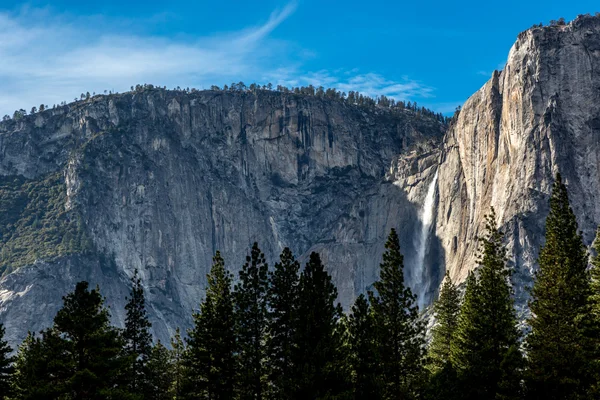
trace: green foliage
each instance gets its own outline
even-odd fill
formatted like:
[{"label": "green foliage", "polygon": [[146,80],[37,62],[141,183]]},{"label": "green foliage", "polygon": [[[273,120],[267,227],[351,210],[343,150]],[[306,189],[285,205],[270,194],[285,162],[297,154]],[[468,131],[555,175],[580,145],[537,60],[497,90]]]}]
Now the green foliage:
[{"label": "green foliage", "polygon": [[506,266],[506,249],[503,243],[503,235],[496,225],[496,216],[492,208],[490,215],[486,216],[486,236],[480,239],[480,252],[478,276],[471,272],[468,278],[466,291],[451,349],[451,360],[460,380],[462,393],[465,399],[497,398],[510,399],[520,399],[522,392],[520,387],[522,366],[522,359],[518,350],[519,336],[509,280],[512,271]]},{"label": "green foliage", "polygon": [[54,330],[58,336],[58,340],[54,340],[53,349],[61,354],[56,359],[57,368],[66,374],[65,379],[62,383],[66,389],[65,393],[71,393],[75,399],[133,398],[122,384],[122,378],[131,361],[129,357],[123,355],[124,342],[118,331],[109,324],[109,313],[103,306],[103,299],[98,289],[88,290],[88,282],[79,282],[74,291],[63,298],[64,304],[57,314],[54,320]]},{"label": "green foliage", "polygon": [[82,221],[75,213],[66,210],[66,186],[60,173],[56,173],[37,180],[30,180],[20,177],[0,177],[0,273],[6,274],[24,265],[33,263],[37,259],[51,260],[61,256],[87,251],[91,250],[91,243],[85,234]]},{"label": "green foliage", "polygon": [[170,393],[172,394],[172,398],[175,400],[184,398],[183,393],[183,385],[185,378],[185,357],[187,350],[184,342],[181,336],[180,329],[177,327],[175,334],[171,339],[173,374],[173,380]]},{"label": "green foliage", "polygon": [[452,281],[447,271],[442,285],[439,296],[433,305],[436,324],[432,329],[432,341],[429,347],[429,359],[432,372],[436,372],[444,368],[450,361],[451,345],[458,322],[458,317],[460,310],[460,294],[458,288]]},{"label": "green foliage", "polygon": [[265,361],[267,352],[264,340],[267,328],[268,278],[268,267],[264,255],[260,250],[257,243],[254,243],[250,253],[239,274],[239,282],[235,288],[235,313],[239,363],[238,367],[239,375],[238,380],[239,398],[244,399],[261,399],[265,394],[266,387],[265,382],[266,370]]},{"label": "green foliage", "polygon": [[381,384],[380,380],[381,372],[379,366],[379,355],[377,352],[377,338],[373,314],[366,297],[361,294],[356,300],[352,308],[352,312],[348,318],[347,326],[348,330],[348,338],[349,366],[352,373],[352,382],[353,398],[356,400],[365,400],[381,398]]},{"label": "green foliage", "polygon": [[405,284],[403,272],[404,265],[397,233],[392,229],[385,245],[386,250],[383,256],[383,261],[380,265],[380,278],[374,285],[376,293],[370,293],[370,301],[373,308],[381,366],[383,373],[383,399],[407,399],[418,398],[423,388],[425,378],[424,359],[425,345],[423,324],[419,319],[416,297]]},{"label": "green foliage", "polygon": [[0,324],[0,400],[7,398],[11,393],[11,380],[14,369],[12,365],[14,358],[10,354],[13,352],[8,343],[4,338],[5,332],[4,324]]},{"label": "green foliage", "polygon": [[293,365],[293,356],[297,346],[296,342],[297,326],[297,310],[299,298],[299,274],[300,265],[295,259],[290,249],[286,247],[280,255],[280,262],[275,264],[274,272],[270,276],[269,299],[269,317],[267,341],[269,379],[271,383],[270,398],[277,399],[288,399],[292,396],[294,389],[295,375]]},{"label": "green foliage", "polygon": [[63,297],[64,305],[55,318],[53,327],[42,332],[39,338],[30,333],[19,349],[16,361],[16,371],[13,382],[14,395],[16,399],[87,399],[91,400],[112,399],[136,399],[140,397],[129,393],[122,379],[130,361],[123,355],[124,343],[116,329],[109,325],[109,313],[103,306],[103,300],[98,289],[89,291],[87,282],[81,282],[76,285],[75,291]]},{"label": "green foliage", "polygon": [[15,363],[15,372],[12,383],[13,395],[15,400],[40,400],[66,398],[64,394],[69,392],[68,382],[69,372],[61,360],[64,356],[64,346],[56,331],[50,329],[41,333],[41,337],[37,337],[30,332],[24,341],[19,347]]},{"label": "green foliage", "polygon": [[298,318],[297,336],[294,363],[296,370],[296,392],[292,399],[325,399],[338,398],[348,390],[347,379],[343,369],[345,361],[341,351],[342,339],[342,331],[337,327],[342,313],[341,305],[335,303],[337,298],[337,289],[333,283],[330,275],[326,272],[319,255],[313,252],[310,256],[309,260],[301,274],[299,287]]},{"label": "green foliage", "polygon": [[600,227],[598,227],[595,239],[593,243],[594,256],[591,263],[592,267],[590,271],[590,295],[588,300],[589,304],[589,317],[586,328],[586,336],[591,339],[592,353],[591,357],[592,361],[590,367],[590,371],[593,377],[593,382],[591,390],[591,394],[596,397],[600,397]]},{"label": "green foliage", "polygon": [[168,349],[159,341],[152,349],[147,365],[147,380],[149,387],[144,398],[146,400],[173,400],[174,397],[172,389],[174,380],[174,362],[172,352]]},{"label": "green foliage", "polygon": [[570,206],[566,187],[561,180],[561,176],[557,174],[550,200],[550,212],[546,220],[546,240],[539,257],[539,267],[531,293],[530,308],[532,315],[528,322],[531,328],[531,332],[526,341],[528,356],[527,388],[530,398],[559,399],[578,399],[585,395],[591,386],[590,368],[592,353],[592,343],[586,335],[585,323],[589,309],[590,284],[587,269],[587,252],[577,226],[576,218]]},{"label": "green foliage", "polygon": [[138,393],[145,394],[149,393],[150,383],[148,379],[148,375],[147,364],[150,358],[152,351],[152,338],[149,330],[151,326],[146,313],[144,291],[138,273],[137,268],[131,280],[132,286],[128,302],[125,307],[126,313],[125,328],[123,332],[123,338],[125,341],[125,353],[130,357],[131,363],[130,370],[128,374],[129,390],[133,393]]},{"label": "green foliage", "polygon": [[200,307],[199,313],[194,314],[194,327],[189,333],[187,352],[185,354],[185,389],[187,398],[202,398],[218,400],[232,399],[234,395],[236,372],[235,352],[236,348],[235,325],[233,298],[231,291],[232,276],[225,269],[224,262],[218,250],[213,258],[213,265],[208,276],[208,287],[206,291],[206,296]]}]

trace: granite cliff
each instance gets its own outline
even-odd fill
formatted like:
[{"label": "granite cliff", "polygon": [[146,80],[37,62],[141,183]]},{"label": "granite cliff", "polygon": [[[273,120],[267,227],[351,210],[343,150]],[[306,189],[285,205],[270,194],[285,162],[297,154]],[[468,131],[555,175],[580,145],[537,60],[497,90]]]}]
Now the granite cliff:
[{"label": "granite cliff", "polygon": [[213,251],[221,250],[231,271],[239,269],[252,242],[258,241],[271,263],[287,245],[303,260],[312,250],[320,252],[338,287],[340,301],[346,307],[375,280],[385,237],[392,227],[399,228],[409,282],[425,306],[432,300],[445,268],[460,283],[475,266],[477,240],[486,213],[494,206],[508,242],[511,262],[516,267],[515,286],[520,311],[525,312],[526,291],[543,237],[549,195],[555,172],[563,174],[586,244],[590,245],[600,218],[600,17],[582,16],[570,23],[532,28],[519,34],[502,71],[495,71],[489,81],[467,101],[448,126],[413,112],[359,107],[334,100],[261,90],[253,92],[186,92],[155,89],[95,98],[0,124],[0,206],[4,211],[0,226],[0,267],[0,319],[7,324],[7,337],[15,344],[28,331],[46,327],[61,304],[61,296],[82,279],[101,285],[116,324],[122,324],[130,275],[138,268],[144,284],[155,335],[165,341],[177,325],[186,328],[202,296]]},{"label": "granite cliff", "polygon": [[[302,259],[312,251],[320,252],[338,287],[340,301],[346,307],[375,280],[385,238],[391,227],[403,227],[403,244],[408,257],[416,253],[411,232],[419,229],[420,198],[427,184],[418,177],[420,169],[434,164],[435,158],[416,160],[416,155],[438,149],[445,127],[438,120],[408,111],[353,106],[337,100],[262,90],[251,92],[194,91],[190,92],[151,89],[119,95],[101,96],[0,124],[0,205],[4,211],[1,232],[3,277],[0,283],[0,315],[12,343],[17,343],[29,331],[47,327],[61,304],[61,297],[82,279],[101,286],[115,323],[121,326],[130,277],[137,268],[143,280],[155,336],[166,342],[176,327],[190,327],[192,312],[201,302],[213,253],[220,249],[231,271],[239,270],[252,243],[257,240],[271,263],[283,248],[288,245]],[[409,187],[397,185],[390,168],[400,160],[411,171]],[[435,283],[440,272],[438,265],[431,269]],[[435,289],[434,285],[422,294],[429,299]]]},{"label": "granite cliff", "polygon": [[600,17],[580,16],[569,24],[535,27],[521,33],[510,50],[505,67],[501,72],[495,71],[489,81],[465,103],[446,134],[440,150],[438,197],[435,233],[441,242],[446,266],[454,279],[462,282],[475,263],[476,237],[482,232],[484,216],[492,206],[497,212],[499,224],[505,232],[510,252],[510,260],[516,268],[515,287],[519,306],[524,312],[526,293],[523,289],[530,284],[539,249],[544,239],[544,227],[551,187],[556,173],[560,171],[569,189],[570,199],[586,244],[591,245],[600,216]]}]

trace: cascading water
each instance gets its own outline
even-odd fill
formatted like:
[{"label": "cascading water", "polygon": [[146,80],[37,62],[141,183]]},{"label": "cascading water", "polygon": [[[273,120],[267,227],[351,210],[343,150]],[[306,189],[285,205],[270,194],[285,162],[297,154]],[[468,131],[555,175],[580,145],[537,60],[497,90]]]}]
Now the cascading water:
[{"label": "cascading water", "polygon": [[428,288],[427,287],[425,273],[425,257],[427,253],[429,238],[435,210],[435,197],[437,185],[438,172],[437,170],[429,186],[420,215],[422,225],[421,230],[417,235],[415,242],[417,252],[413,283],[414,290],[418,297],[418,304],[420,309],[423,309],[424,303],[424,296]]}]

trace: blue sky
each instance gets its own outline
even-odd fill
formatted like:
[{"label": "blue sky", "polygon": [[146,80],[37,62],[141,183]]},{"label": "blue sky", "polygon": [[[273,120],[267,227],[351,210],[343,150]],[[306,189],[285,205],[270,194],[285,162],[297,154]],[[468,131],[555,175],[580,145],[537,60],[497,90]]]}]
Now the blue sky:
[{"label": "blue sky", "polygon": [[359,91],[371,95],[382,94],[416,102],[447,114],[484,84],[494,69],[501,69],[518,33],[534,24],[564,17],[569,21],[579,14],[600,11],[600,5],[591,1],[454,1],[327,1],[321,0],[267,1],[125,1],[105,0],[101,2],[62,0],[52,2],[35,0],[26,3],[7,0],[0,0],[0,114],[45,103],[50,105],[77,97],[83,92],[124,91],[138,83],[150,83],[171,88],[176,86],[206,88],[213,84],[221,85],[237,81],[294,85],[312,84]]}]

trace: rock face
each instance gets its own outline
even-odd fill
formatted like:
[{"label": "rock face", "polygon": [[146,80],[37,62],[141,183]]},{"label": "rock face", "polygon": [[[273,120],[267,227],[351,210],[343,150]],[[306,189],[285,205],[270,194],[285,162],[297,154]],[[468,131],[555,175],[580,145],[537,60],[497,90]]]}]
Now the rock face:
[{"label": "rock face", "polygon": [[466,102],[445,137],[440,156],[436,234],[441,242],[446,266],[454,279],[462,281],[475,264],[476,236],[482,232],[484,215],[494,206],[507,237],[512,261],[517,269],[516,290],[521,306],[525,305],[523,287],[531,282],[531,272],[535,268],[539,247],[543,242],[545,217],[548,211],[548,200],[555,174],[560,171],[567,184],[572,205],[587,244],[591,244],[600,216],[600,17],[581,16],[569,24],[534,28],[521,33],[510,51],[506,65],[502,72],[494,72],[492,78]]},{"label": "rock face", "polygon": [[[460,283],[476,265],[477,236],[482,233],[484,216],[493,206],[506,236],[514,266],[519,307],[525,312],[525,294],[543,237],[549,197],[555,173],[563,174],[586,244],[590,244],[600,217],[600,17],[583,16],[566,25],[535,27],[520,34],[509,54],[507,65],[466,102],[447,130],[435,120],[411,113],[350,106],[339,101],[275,92],[176,92],[159,90],[104,96],[0,124],[0,211],[6,211],[0,225],[0,259],[3,277],[0,281],[0,318],[13,345],[29,331],[48,327],[64,296],[81,279],[101,286],[116,324],[122,324],[130,275],[138,268],[145,288],[155,336],[166,342],[176,326],[189,327],[192,313],[202,299],[212,255],[220,249],[231,271],[239,270],[253,241],[258,241],[272,264],[283,247],[288,245],[302,260],[312,251],[320,252],[338,288],[340,301],[346,307],[376,279],[384,241],[391,227],[399,230],[408,280],[424,305],[432,301],[445,268]],[[431,235],[422,235],[422,216],[433,213]],[[432,210],[421,209],[427,192],[433,193]],[[38,246],[42,240],[53,246]]]},{"label": "rock face", "polygon": [[[0,124],[0,174],[8,182],[19,176],[19,195],[13,194],[15,185],[4,185],[0,200],[6,199],[19,221],[6,223],[13,230],[0,231],[0,238],[13,265],[7,265],[0,286],[0,318],[6,325],[8,339],[16,345],[30,329],[36,331],[49,326],[65,295],[82,279],[101,286],[115,323],[122,325],[130,275],[138,268],[144,285],[154,334],[166,343],[176,327],[187,328],[191,323],[191,314],[201,301],[214,252],[220,249],[231,271],[239,270],[252,243],[257,240],[271,264],[286,245],[303,260],[312,250],[320,252],[338,287],[340,301],[346,307],[376,279],[384,241],[391,228],[399,228],[408,260],[415,253],[412,232],[420,230],[418,214],[429,181],[423,171],[432,169],[438,158],[421,156],[438,148],[445,127],[435,120],[412,112],[353,107],[336,100],[266,91],[251,92],[178,92],[155,89],[120,95],[102,96]],[[63,221],[47,228],[48,213],[41,216],[43,233],[60,245],[61,252],[43,253],[33,242],[23,251],[17,236],[33,235],[26,206],[13,198],[38,198],[26,188],[47,187],[38,182],[55,182],[45,178],[57,173],[64,178],[47,191],[65,194],[47,198],[47,203],[63,202],[60,215],[50,217]],[[435,264],[428,281],[437,282],[441,269]],[[430,298],[436,287],[423,288],[423,297]],[[23,262],[36,254],[36,262]]]}]

